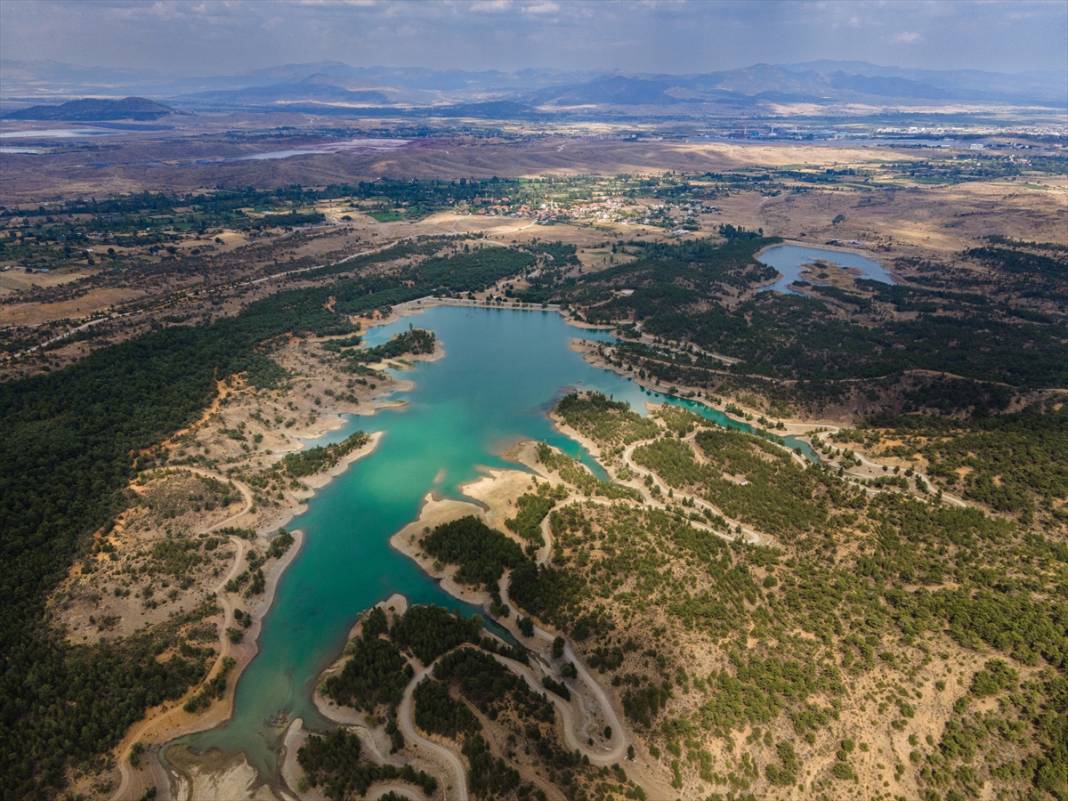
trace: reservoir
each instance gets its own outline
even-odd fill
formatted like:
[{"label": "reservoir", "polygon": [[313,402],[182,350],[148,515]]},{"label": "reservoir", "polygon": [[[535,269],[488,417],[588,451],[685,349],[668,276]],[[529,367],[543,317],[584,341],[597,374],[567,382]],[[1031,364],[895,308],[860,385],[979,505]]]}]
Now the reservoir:
[{"label": "reservoir", "polygon": [[828,262],[840,267],[860,271],[861,277],[889,284],[895,284],[894,279],[881,264],[860,254],[838,250],[789,244],[781,244],[766,248],[756,256],[757,260],[779,272],[781,277],[772,285],[765,287],[762,291],[770,290],[790,294],[799,294],[789,286],[801,277],[802,267],[820,261]]},{"label": "reservoir", "polygon": [[[198,749],[243,750],[263,778],[274,778],[281,719],[300,716],[311,729],[326,726],[311,698],[317,675],[337,657],[358,614],[394,593],[404,593],[412,603],[434,603],[456,609],[463,605],[447,594],[413,562],[389,546],[390,536],[417,517],[424,496],[431,491],[447,497],[462,497],[461,485],[478,477],[483,467],[517,467],[499,455],[521,437],[545,441],[599,470],[581,447],[555,429],[546,414],[560,396],[575,389],[599,390],[644,412],[646,402],[666,400],[621,376],[589,364],[569,346],[572,338],[611,340],[609,332],[575,328],[555,312],[437,306],[369,331],[366,344],[378,345],[412,325],[434,331],[446,350],[444,359],[419,363],[401,376],[415,385],[395,398],[406,404],[366,417],[355,416],[319,442],[336,441],[356,430],[385,432],[377,448],[309,499],[308,510],[287,526],[305,531],[304,547],[281,578],[273,605],[264,620],[257,654],[238,681],[233,718],[219,728],[181,740]],[[753,430],[748,425],[691,402],[671,400],[731,428]],[[785,443],[811,453],[797,441],[785,439]]]}]

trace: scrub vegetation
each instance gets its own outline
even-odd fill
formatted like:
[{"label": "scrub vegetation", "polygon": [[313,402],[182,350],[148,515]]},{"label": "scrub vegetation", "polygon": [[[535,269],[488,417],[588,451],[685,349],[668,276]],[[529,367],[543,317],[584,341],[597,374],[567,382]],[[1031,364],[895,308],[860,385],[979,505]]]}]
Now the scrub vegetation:
[{"label": "scrub vegetation", "polygon": [[366,445],[369,440],[368,435],[361,431],[352,433],[340,442],[323,446],[317,446],[285,456],[282,461],[283,468],[292,476],[301,477],[312,475],[333,467],[343,458],[350,453]]},{"label": "scrub vegetation", "polygon": [[[5,534],[0,618],[3,785],[14,798],[50,797],[65,790],[72,769],[98,761],[150,707],[183,698],[190,711],[204,710],[227,692],[230,665],[202,685],[216,656],[210,603],[110,642],[73,645],[55,625],[48,602],[75,562],[110,559],[96,543],[131,505],[130,482],[167,463],[158,445],[195,422],[227,379],[264,389],[285,387],[293,376],[273,358],[281,342],[330,336],[324,350],[358,382],[374,381],[371,363],[434,352],[434,334],[415,328],[367,349],[353,320],[429,294],[557,303],[581,321],[614,325],[620,341],[591,347],[600,363],[684,396],[749,399],[753,414],[844,414],[854,427],[826,437],[926,475],[889,473],[860,482],[836,466],[807,464],[769,439],[720,429],[677,411],[645,416],[603,395],[568,395],[554,410],[559,420],[597,445],[607,477],[548,446],[538,447],[539,486],[519,496],[498,531],[472,516],[427,531],[422,546],[463,584],[489,593],[500,612],[502,579],[524,632],[543,624],[563,633],[618,700],[650,761],[684,798],[811,797],[1064,799],[1068,794],[1065,663],[1068,610],[1066,411],[1057,389],[1068,385],[1068,276],[1063,245],[999,237],[929,260],[909,255],[890,265],[909,279],[895,286],[840,275],[826,284],[807,273],[791,296],[762,290],[777,277],[756,255],[778,238],[723,223],[705,236],[624,240],[605,232],[593,270],[588,253],[564,242],[496,245],[419,237],[292,276],[278,259],[263,272],[289,288],[205,313],[199,326],[180,316],[152,317],[149,333],[95,351],[65,369],[0,383],[0,528]],[[666,232],[697,231],[709,204],[748,191],[768,197],[884,181],[895,187],[980,181],[1023,174],[1013,161],[978,156],[965,161],[913,160],[862,170],[764,169],[691,175],[370,182],[89,199],[0,212],[0,260],[35,269],[95,268],[85,286],[144,283],[167,265],[199,276],[196,257],[227,246],[225,238],[283,238],[327,223],[326,205],[384,220],[418,220],[445,208],[497,217],[540,211],[538,221],[577,223],[607,192],[619,197],[618,219]],[[417,726],[457,741],[476,798],[531,798],[541,792],[516,763],[578,800],[640,794],[614,771],[594,769],[560,745],[551,705],[571,692],[564,672],[533,689],[501,661],[525,656],[444,609],[417,606],[393,620],[369,616],[343,667],[323,683],[326,696],[384,720],[399,751],[396,711],[416,666],[435,666],[414,691]],[[381,779],[411,781],[434,793],[434,778],[366,760],[357,737],[337,732],[310,740],[299,757],[308,779],[332,798],[353,798]],[[145,550],[145,581],[181,581],[218,566],[225,529],[191,542],[168,536]],[[162,519],[226,509],[239,499],[233,485],[199,476],[162,493],[149,484],[139,503]],[[256,498],[331,467],[368,441],[359,431],[342,442],[288,454],[254,490]],[[265,591],[264,560],[281,557],[294,540],[287,534],[256,554],[225,588],[251,598]],[[23,328],[3,340],[12,355],[39,344]],[[228,634],[237,643],[252,620],[243,610]],[[89,328],[72,333],[68,345],[95,337]],[[43,301],[70,299],[59,290],[40,290]],[[243,431],[228,435],[252,449]]]},{"label": "scrub vegetation", "polygon": [[[1064,500],[1068,495],[1068,461],[1063,457],[1068,451],[1068,407],[1048,405],[1032,407],[1018,413],[986,416],[964,421],[926,415],[875,418],[855,434],[862,441],[871,434],[875,453],[917,460],[921,458],[928,464],[927,473],[939,486],[1001,512],[1016,515],[1028,523],[1039,521],[1064,528],[1068,523]],[[894,444],[883,444],[883,433],[894,439]],[[854,432],[848,432],[840,438],[847,442]]]},{"label": "scrub vegetation", "polygon": [[[654,475],[675,491],[659,508],[589,501],[579,485],[550,514],[554,545],[551,567],[516,569],[510,595],[521,610],[570,634],[587,661],[620,695],[625,713],[684,797],[715,797],[715,793],[775,795],[775,788],[792,788],[809,797],[967,798],[983,786],[1005,799],[1058,799],[1068,790],[1068,752],[1064,747],[1068,555],[1062,541],[977,508],[957,508],[889,486],[871,491],[823,466],[803,462],[768,441],[674,412],[645,418],[656,430],[634,448],[632,468]],[[561,402],[560,414],[608,454],[620,443],[618,411],[602,397],[579,395]],[[744,544],[726,524],[695,509],[690,499],[697,496],[769,535],[765,545]]]}]

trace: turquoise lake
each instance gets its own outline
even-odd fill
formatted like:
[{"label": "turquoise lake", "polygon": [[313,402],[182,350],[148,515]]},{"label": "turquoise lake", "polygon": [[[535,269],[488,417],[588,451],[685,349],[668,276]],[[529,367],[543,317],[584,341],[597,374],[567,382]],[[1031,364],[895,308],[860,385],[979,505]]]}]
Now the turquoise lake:
[{"label": "turquoise lake", "polygon": [[860,254],[844,251],[790,244],[782,244],[769,247],[757,256],[757,260],[777,270],[782,276],[773,284],[761,291],[775,291],[791,294],[798,294],[789,286],[801,277],[802,268],[817,261],[825,261],[846,268],[857,269],[863,277],[889,284],[897,283],[881,264]]},{"label": "turquoise lake", "polygon": [[[267,779],[276,776],[275,755],[281,732],[278,720],[300,716],[311,729],[327,725],[310,699],[317,676],[338,654],[355,619],[364,610],[398,591],[414,603],[435,603],[469,613],[479,611],[456,602],[410,560],[389,546],[389,537],[416,517],[428,491],[449,497],[463,497],[459,486],[476,478],[483,467],[516,466],[499,455],[518,439],[531,438],[548,442],[602,472],[578,444],[555,430],[546,414],[557,398],[574,389],[594,389],[625,401],[644,414],[646,401],[666,399],[614,373],[590,365],[568,346],[572,338],[611,340],[609,333],[570,327],[558,313],[440,306],[374,329],[365,338],[369,345],[379,344],[411,325],[434,330],[446,349],[444,359],[421,363],[399,375],[415,387],[396,396],[407,404],[366,417],[355,416],[318,443],[340,440],[356,429],[385,432],[378,448],[317,493],[305,512],[287,526],[305,531],[304,547],[280,580],[273,605],[264,620],[258,653],[238,681],[234,717],[220,728],[181,740],[199,750],[212,747],[245,752],[253,766]],[[752,427],[698,404],[668,398],[721,424],[751,432]],[[806,445],[787,439],[787,443],[813,457]]]}]

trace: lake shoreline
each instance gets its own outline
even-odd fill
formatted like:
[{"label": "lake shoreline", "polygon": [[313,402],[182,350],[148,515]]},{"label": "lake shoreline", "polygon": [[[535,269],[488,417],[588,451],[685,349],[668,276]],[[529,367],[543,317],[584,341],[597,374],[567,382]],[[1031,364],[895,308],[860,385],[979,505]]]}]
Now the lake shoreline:
[{"label": "lake shoreline", "polygon": [[[205,733],[226,725],[233,716],[237,687],[244,672],[259,652],[263,623],[272,608],[280,581],[302,550],[306,540],[305,532],[298,529],[291,532],[294,542],[282,557],[264,565],[265,590],[251,605],[246,599],[242,603],[251,620],[240,643],[232,643],[225,635],[225,628],[233,623],[233,610],[237,604],[221,586],[217,589],[223,620],[218,624],[221,648],[201,682],[190,688],[178,699],[151,710],[127,732],[114,751],[119,773],[119,786],[112,799],[120,801],[132,786],[154,786],[147,775],[175,777],[160,757],[176,740],[187,736]],[[300,488],[287,493],[282,505],[255,522],[256,541],[268,541],[273,533],[307,511],[309,502],[324,488],[359,461],[374,453],[385,433],[377,430],[368,434],[368,441],[323,470],[300,479]],[[354,405],[344,405],[319,419],[316,424],[295,433],[296,440],[304,446],[280,448],[275,455],[280,457],[308,448],[309,444],[347,425],[351,417],[373,417],[378,411],[404,407],[405,401],[388,400],[392,395],[411,390],[411,382],[391,375],[388,383],[375,389],[370,397]],[[228,675],[225,693],[203,713],[186,713],[182,707],[187,700],[200,691],[207,681],[218,673],[227,656],[236,660]],[[404,370],[414,365],[406,362],[434,361],[445,357],[444,347],[438,342],[431,354],[407,354],[404,361],[391,359],[390,370]],[[129,765],[129,757],[135,744],[144,742],[146,738],[159,745],[147,748],[137,769]],[[244,562],[246,544],[237,537],[230,537],[236,543],[236,555],[227,577],[234,577]],[[173,716],[178,719],[157,732],[153,729]],[[190,777],[178,775],[179,781],[190,781]],[[202,775],[201,780],[212,781],[211,775]]]},{"label": "lake shoreline", "polygon": [[[243,712],[234,705],[231,687],[229,723],[235,725],[232,735],[220,734],[198,742],[199,754],[244,752],[273,791],[283,792],[278,773],[290,757],[273,747],[276,730],[271,727],[269,748],[256,736],[262,721],[275,718],[278,710],[305,721],[319,705],[311,692],[304,698],[305,681],[314,686],[324,667],[335,663],[343,649],[333,637],[339,627],[338,641],[377,599],[365,604],[364,597],[383,589],[404,593],[416,603],[450,604],[446,598],[465,602],[485,611],[490,598],[449,584],[450,576],[437,576],[433,564],[416,558],[412,577],[402,569],[390,574],[368,573],[370,567],[394,563],[375,561],[381,546],[405,560],[414,558],[394,541],[398,532],[408,531],[407,548],[415,551],[419,532],[427,526],[427,512],[454,518],[473,513],[506,531],[505,519],[515,515],[514,501],[543,471],[509,451],[505,456],[532,472],[507,468],[479,469],[495,451],[489,432],[522,443],[545,441],[570,453],[579,442],[558,429],[544,410],[563,386],[605,390],[641,402],[636,381],[597,368],[567,347],[578,331],[563,315],[480,315],[457,308],[423,309],[429,315],[414,324],[433,330],[453,354],[451,370],[420,373],[417,382],[408,382],[410,412],[390,416],[382,425],[392,443],[388,460],[378,460],[364,481],[350,482],[344,492],[322,493],[330,513],[319,511],[309,523],[317,532],[302,539],[301,560],[289,564],[306,566],[284,595],[290,604],[275,615],[278,595],[270,608],[280,625],[299,625],[324,586],[334,594],[322,596],[325,604],[343,591],[347,600],[334,610],[329,643],[312,631],[297,644],[285,635],[263,639],[266,616],[261,616],[256,655],[269,658],[258,671]],[[437,393],[447,389],[446,400],[469,397],[471,376],[496,363],[500,359],[502,378],[461,404],[464,414],[442,414],[433,402]],[[368,522],[356,540],[374,541],[373,548],[337,546],[357,514]],[[282,670],[292,685],[291,701],[273,701],[274,684],[259,684]],[[502,503],[487,503],[479,483],[510,483]],[[346,567],[324,585],[324,575],[307,571],[327,569],[324,557]],[[391,381],[378,392],[385,397],[398,392],[393,360],[389,360]],[[404,505],[404,517],[390,517],[395,489]],[[457,484],[446,483],[441,490],[454,497],[445,500],[432,491],[447,476],[456,476]],[[451,443],[447,449],[428,441],[428,426]],[[366,321],[367,328],[400,322],[399,315]],[[409,460],[421,457],[426,472],[412,474]],[[442,359],[444,344],[421,360]],[[390,530],[377,531],[375,519],[389,519]],[[455,497],[466,493],[482,506]],[[522,311],[505,307],[481,307],[487,310]],[[353,580],[364,582],[364,589],[354,590]],[[363,561],[342,563],[350,554]],[[512,381],[504,380],[508,370],[516,372]],[[504,403],[508,413],[494,419]],[[530,406],[532,397],[538,400],[538,412]],[[359,423],[348,418],[348,431]],[[457,442],[470,443],[453,452]],[[326,622],[310,627],[315,633]],[[382,338],[397,331],[380,332]]]},{"label": "lake shoreline", "polygon": [[[816,245],[795,240],[785,240],[762,247],[752,258],[759,263],[776,271],[779,277],[760,286],[757,292],[774,291],[786,294],[802,294],[791,288],[792,284],[800,280],[809,266],[825,262],[851,275],[855,279],[867,279],[895,285],[899,283],[899,279],[870,251],[838,245]],[[797,253],[797,264],[770,261],[765,258],[774,251],[782,251],[785,258],[790,258],[790,248],[806,253]],[[832,259],[835,253],[853,256],[858,263],[849,263]],[[828,254],[828,259],[818,256],[819,251]]]}]

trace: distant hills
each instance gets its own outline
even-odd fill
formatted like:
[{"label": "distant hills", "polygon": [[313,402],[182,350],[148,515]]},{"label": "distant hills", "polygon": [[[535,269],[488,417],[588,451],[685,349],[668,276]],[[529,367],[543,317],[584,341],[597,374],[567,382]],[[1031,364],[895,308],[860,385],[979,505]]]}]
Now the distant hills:
[{"label": "distant hills", "polygon": [[4,114],[3,119],[22,120],[37,120],[79,122],[121,120],[151,121],[175,113],[174,109],[164,104],[141,97],[127,97],[120,99],[82,99],[69,101],[55,105],[35,105]]},{"label": "distant hills", "polygon": [[861,62],[822,61],[788,65],[759,64],[739,69],[691,75],[624,75],[602,76],[581,83],[547,87],[529,95],[528,101],[538,104],[666,105],[692,103],[756,104],[773,102],[840,103],[868,103],[874,105],[909,105],[944,102],[1006,103],[1048,105],[1068,108],[1068,77],[1053,73],[1010,75],[972,71],[935,71],[882,67]]},{"label": "distant hills", "polygon": [[179,96],[175,101],[193,105],[208,104],[223,106],[256,106],[266,104],[312,102],[320,102],[346,104],[387,104],[392,101],[384,92],[366,89],[352,90],[333,82],[329,75],[316,73],[296,81],[232,89],[212,90]]},{"label": "distant hills", "polygon": [[620,105],[671,105],[685,100],[670,93],[677,87],[678,81],[636,76],[613,75],[599,77],[583,83],[548,87],[533,94],[527,98],[533,104],[576,105],[599,104]]},{"label": "distant hills", "polygon": [[[334,61],[282,65],[233,75],[195,76],[78,67],[51,62],[0,61],[0,100],[5,108],[39,99],[85,95],[138,94],[121,100],[90,100],[21,109],[8,118],[70,120],[155,119],[174,110],[287,110],[344,114],[353,106],[368,115],[447,116],[550,115],[577,108],[619,116],[646,115],[713,115],[718,112],[777,114],[776,105],[802,103],[832,110],[836,105],[896,109],[943,104],[1014,104],[1068,110],[1068,76],[1054,71],[1011,74],[966,70],[922,70],[874,65],[865,62],[824,60],[793,64],[757,64],[735,69],[693,74],[602,73],[529,69],[514,72],[354,66]],[[164,99],[168,106],[144,99],[145,94]]]}]

